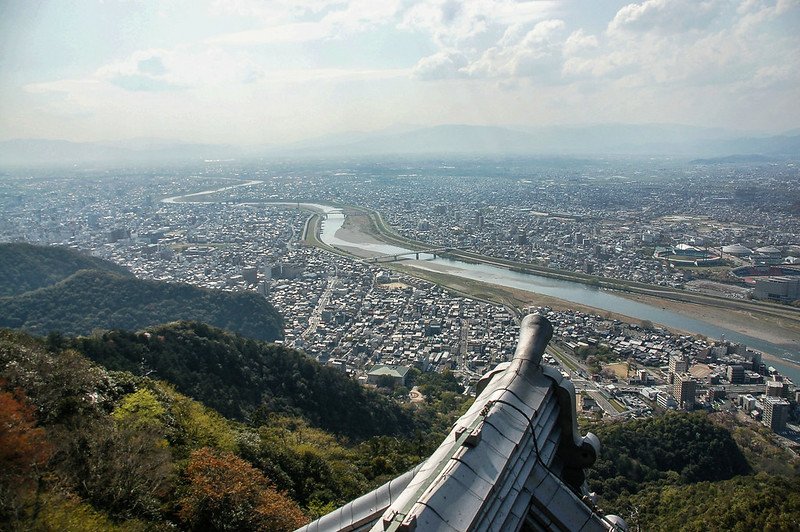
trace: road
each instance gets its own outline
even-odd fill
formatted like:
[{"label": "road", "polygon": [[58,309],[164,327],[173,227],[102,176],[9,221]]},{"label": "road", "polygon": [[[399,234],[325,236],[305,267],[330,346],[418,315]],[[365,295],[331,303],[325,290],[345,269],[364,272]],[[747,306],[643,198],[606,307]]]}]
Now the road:
[{"label": "road", "polygon": [[314,333],[321,320],[321,316],[330,299],[333,290],[338,283],[338,277],[334,276],[329,278],[326,287],[309,319],[309,324],[305,331],[300,335],[303,339]]},{"label": "road", "polygon": [[589,369],[582,362],[559,347],[551,343],[548,347],[548,351],[559,363],[562,369],[568,373],[576,389],[576,394],[583,390],[598,403],[605,413],[612,417],[622,415],[611,402],[607,392],[594,382],[587,379],[581,375],[590,375]]}]

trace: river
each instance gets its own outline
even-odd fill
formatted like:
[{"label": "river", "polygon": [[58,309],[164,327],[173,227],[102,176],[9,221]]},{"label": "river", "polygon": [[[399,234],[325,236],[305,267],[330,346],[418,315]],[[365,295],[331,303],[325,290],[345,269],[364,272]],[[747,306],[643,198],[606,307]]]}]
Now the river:
[{"label": "river", "polygon": [[[420,260],[406,261],[407,265],[422,270],[437,271],[469,279],[541,294],[642,320],[647,320],[667,327],[718,339],[724,338],[730,341],[744,344],[778,358],[764,361],[795,381],[800,384],[800,352],[787,350],[784,346],[747,335],[669,310],[625,298],[603,289],[576,282],[551,278],[529,273],[519,272],[483,263],[474,264],[452,259],[436,258],[429,254],[420,253]],[[325,213],[319,239],[326,244],[339,248],[356,248],[372,256],[402,254],[412,252],[409,248],[376,242],[365,234],[362,242],[357,238],[343,239],[336,235],[344,224],[345,216],[342,210],[328,205],[305,203],[273,202],[279,204],[292,205]],[[168,198],[162,201],[169,203],[209,203],[214,202],[195,199],[205,194],[253,184],[259,181],[251,181],[229,187]]]},{"label": "river", "polygon": [[[431,255],[420,253],[420,260],[410,260],[403,263],[417,269],[441,272],[460,277],[541,294],[576,303],[660,324],[666,327],[699,334],[716,339],[724,338],[730,341],[740,343],[791,362],[800,362],[800,353],[789,351],[783,346],[744,334],[675,312],[625,298],[612,292],[576,282],[551,278],[533,274],[515,271],[483,263],[475,264],[453,259],[435,258]],[[354,241],[350,232],[351,237],[345,240],[337,236],[346,218],[340,209],[317,204],[301,204],[306,207],[323,211],[327,217],[323,222],[320,238],[325,244],[341,248],[357,248],[375,255],[390,255],[408,253],[414,250],[394,245]],[[800,382],[800,367],[774,360],[765,360],[766,365],[774,367],[795,382]]]}]

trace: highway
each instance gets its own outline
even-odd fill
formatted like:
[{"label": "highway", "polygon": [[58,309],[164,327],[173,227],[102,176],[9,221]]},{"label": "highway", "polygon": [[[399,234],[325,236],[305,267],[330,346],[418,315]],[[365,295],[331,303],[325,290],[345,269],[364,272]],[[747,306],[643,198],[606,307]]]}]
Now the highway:
[{"label": "highway", "polygon": [[615,408],[611,402],[607,392],[600,387],[594,382],[583,377],[583,375],[589,375],[590,371],[582,362],[573,356],[568,354],[561,348],[552,343],[547,347],[547,352],[553,356],[559,363],[563,371],[567,373],[572,381],[577,393],[584,391],[595,400],[605,413],[612,417],[620,416],[622,413]]}]

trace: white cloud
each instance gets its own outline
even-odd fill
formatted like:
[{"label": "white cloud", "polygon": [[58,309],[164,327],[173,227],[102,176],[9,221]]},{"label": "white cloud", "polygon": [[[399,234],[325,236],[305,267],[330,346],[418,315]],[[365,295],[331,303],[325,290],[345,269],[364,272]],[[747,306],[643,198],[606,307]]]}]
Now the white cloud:
[{"label": "white cloud", "polygon": [[612,34],[649,31],[668,34],[681,32],[706,27],[720,14],[721,9],[724,5],[721,0],[648,0],[639,4],[633,3],[621,8],[610,23],[607,30]]},{"label": "white cloud", "polygon": [[551,78],[560,68],[560,58],[563,45],[563,31],[565,24],[563,20],[549,19],[538,23],[523,35],[518,28],[504,34],[497,45],[485,51],[480,58],[470,64],[465,70],[472,76],[496,78],[519,77]]},{"label": "white cloud", "polygon": [[323,21],[317,22],[296,22],[276,25],[254,30],[249,30],[225,34],[208,39],[208,43],[224,45],[242,45],[240,46],[293,42],[297,43],[320,40],[330,36],[333,30],[331,25]]},{"label": "white cloud", "polygon": [[209,46],[181,46],[171,50],[159,49],[148,49],[135,52],[125,59],[99,68],[94,74],[95,79],[109,82],[128,90],[145,91],[153,91],[187,89],[202,86],[250,83],[263,76],[263,71],[248,54],[240,52],[232,52],[219,47]]},{"label": "white cloud", "polygon": [[[778,25],[777,12],[786,13],[788,8],[782,1],[768,3],[746,1],[739,5],[710,2],[667,2],[660,0],[649,0],[639,4],[630,4],[620,9],[608,26],[608,31],[598,39],[597,45],[581,49],[565,45],[564,75],[574,79],[581,78],[626,79],[626,83],[642,86],[670,87],[715,85],[722,87],[755,77],[759,68],[774,65],[791,69],[797,66],[798,37],[788,37]],[[789,55],[775,54],[779,50],[793,50]]]},{"label": "white cloud", "polygon": [[401,4],[399,0],[351,0],[347,2],[337,1],[303,2],[279,2],[272,4],[245,2],[243,6],[234,4],[233,8],[239,12],[255,15],[262,23],[261,28],[222,34],[208,39],[208,43],[247,46],[291,42],[309,42],[361,33],[390,23],[398,14]]},{"label": "white cloud", "polygon": [[451,78],[458,77],[464,77],[465,73],[463,69],[468,63],[467,58],[460,52],[456,50],[444,50],[423,58],[421,58],[413,70],[413,76],[418,79],[426,80]]},{"label": "white cloud", "polygon": [[435,44],[442,48],[457,46],[487,31],[487,17],[475,2],[458,3],[451,0],[440,1],[436,0],[415,3],[404,13],[397,27],[403,30],[422,32],[428,34]]},{"label": "white cloud", "polygon": [[[583,24],[589,17],[571,3],[504,0],[271,0],[218,0],[211,13],[225,22],[187,36],[184,44],[155,47],[144,41],[138,51],[99,61],[65,79],[20,85],[15,96],[41,124],[83,120],[86,130],[112,131],[117,124],[131,124],[143,135],[149,124],[193,137],[195,128],[210,135],[280,139],[301,133],[388,126],[393,122],[535,122],[542,119],[569,121],[700,121],[708,117],[755,122],[800,120],[799,111],[773,108],[796,97],[800,79],[800,45],[798,0],[641,0]],[[750,98],[759,102],[761,112],[748,110]]]},{"label": "white cloud", "polygon": [[564,43],[563,51],[565,56],[572,56],[579,52],[597,48],[599,44],[597,37],[593,35],[586,34],[583,29],[578,29],[571,34]]},{"label": "white cloud", "polygon": [[509,27],[515,25],[525,27],[546,18],[556,7],[557,3],[548,1],[480,0],[424,0],[413,3],[404,13],[398,25],[400,29],[427,33],[436,45],[443,49],[470,45],[477,39],[501,35]]},{"label": "white cloud", "polygon": [[77,96],[76,100],[91,105],[100,91],[110,98],[118,97],[121,92],[152,92],[179,91],[185,93],[200,93],[204,91],[230,91],[233,96],[236,90],[249,86],[262,87],[278,84],[284,86],[288,85],[320,82],[371,81],[387,79],[408,78],[411,74],[411,69],[292,68],[268,69],[262,68],[250,54],[237,50],[233,51],[213,46],[207,47],[199,46],[182,46],[172,50],[158,49],[148,49],[135,52],[123,60],[100,67],[88,77],[81,79],[68,79],[29,84],[24,87],[25,91],[32,94],[60,93],[64,94],[91,93],[94,97],[86,99]]},{"label": "white cloud", "polygon": [[254,18],[262,21],[274,23],[279,21],[283,22],[321,13],[332,8],[346,6],[348,0],[271,0],[267,1],[261,0],[214,0],[209,7],[211,16],[224,15],[235,15],[247,18]]},{"label": "white cloud", "polygon": [[753,91],[761,91],[778,88],[797,88],[800,84],[800,71],[788,65],[768,65],[757,69],[754,75],[750,78],[734,86],[733,90],[737,92],[749,93]]}]

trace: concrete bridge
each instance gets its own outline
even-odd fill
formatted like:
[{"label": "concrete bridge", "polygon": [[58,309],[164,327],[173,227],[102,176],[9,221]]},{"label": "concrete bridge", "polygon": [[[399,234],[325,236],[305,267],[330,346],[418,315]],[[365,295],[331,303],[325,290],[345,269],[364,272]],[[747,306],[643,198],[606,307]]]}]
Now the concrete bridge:
[{"label": "concrete bridge", "polygon": [[372,264],[398,261],[404,258],[409,258],[413,256],[415,260],[419,260],[421,254],[430,254],[435,258],[443,253],[453,250],[455,248],[445,247],[429,249],[415,251],[411,251],[395,254],[372,257],[364,259],[364,262]]}]

